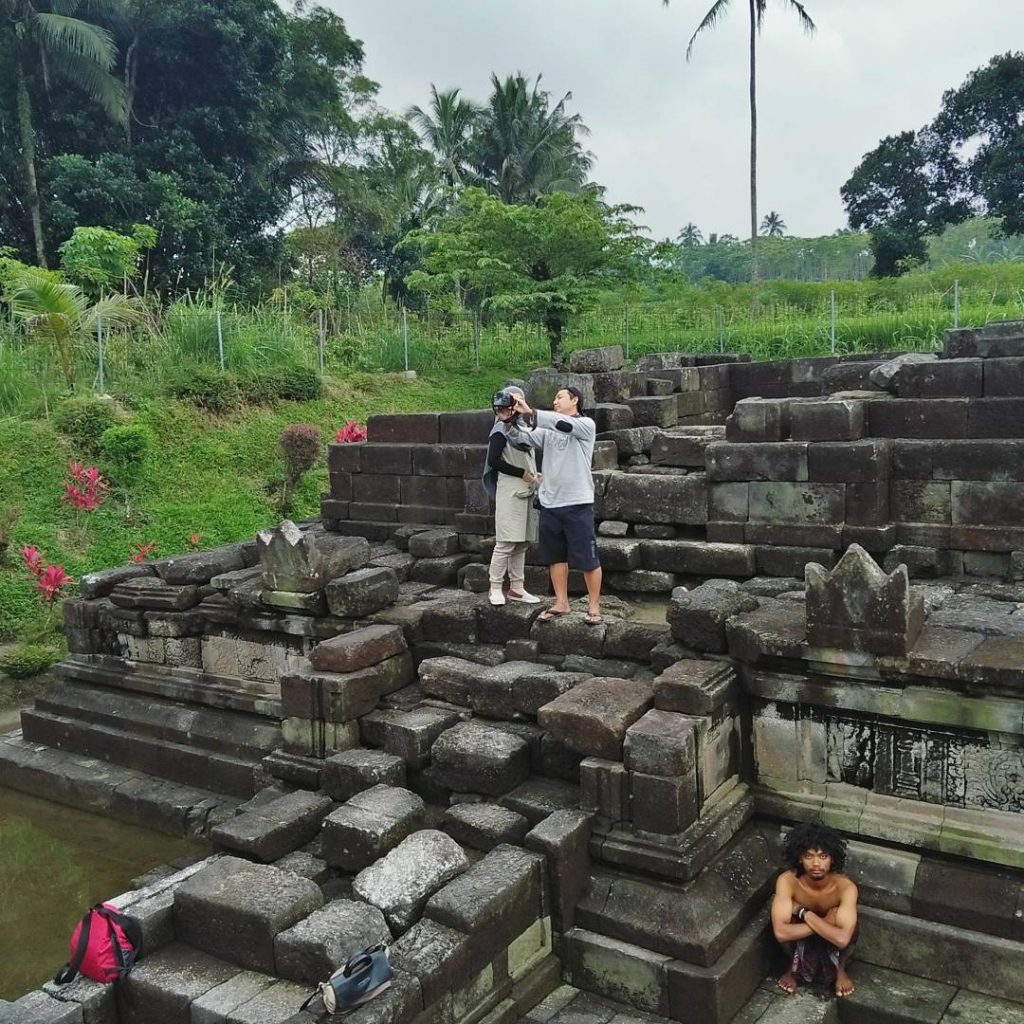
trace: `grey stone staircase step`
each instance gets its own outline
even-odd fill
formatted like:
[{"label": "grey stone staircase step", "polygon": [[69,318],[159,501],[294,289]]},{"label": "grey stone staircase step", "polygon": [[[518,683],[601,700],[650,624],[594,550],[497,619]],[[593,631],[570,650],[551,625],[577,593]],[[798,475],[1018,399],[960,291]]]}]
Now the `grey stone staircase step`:
[{"label": "grey stone staircase step", "polygon": [[255,761],[146,736],[124,730],[34,709],[22,712],[22,733],[25,740],[130,767],[149,775],[188,785],[201,787],[244,799],[255,794]]},{"label": "grey stone staircase step", "polygon": [[841,1024],[939,1024],[957,992],[954,986],[909,975],[864,963],[850,967],[856,988],[852,994],[836,1001]]},{"label": "grey stone staircase step", "polygon": [[855,956],[858,962],[864,962],[1003,999],[1024,1003],[1024,943],[869,907],[862,907],[858,915],[860,930]]},{"label": "grey stone staircase step", "polygon": [[280,726],[264,717],[227,710],[180,705],[160,698],[130,694],[81,684],[59,683],[35,700],[36,710],[120,729],[138,734],[253,760],[263,757],[281,744]]},{"label": "grey stone staircase step", "polygon": [[962,989],[957,993],[942,1019],[942,1024],[1019,1024],[1024,1024],[1024,1004],[979,994]]},{"label": "grey stone staircase step", "polygon": [[90,655],[70,657],[56,667],[58,673],[65,678],[117,689],[186,703],[249,713],[279,719],[282,712],[278,685],[210,675],[198,669],[160,666],[151,668],[112,656]]},{"label": "grey stone staircase step", "polygon": [[663,955],[705,967],[712,965],[767,901],[779,869],[773,830],[766,826],[749,824],[727,845],[691,883],[681,884],[651,882],[605,870],[596,871],[576,911],[576,922],[583,928]]},{"label": "grey stone staircase step", "polygon": [[206,789],[155,778],[132,768],[100,761],[93,758],[28,742],[18,732],[0,736],[0,784],[34,796],[153,828],[173,835],[202,835],[209,825],[226,817],[237,806],[237,801]]}]

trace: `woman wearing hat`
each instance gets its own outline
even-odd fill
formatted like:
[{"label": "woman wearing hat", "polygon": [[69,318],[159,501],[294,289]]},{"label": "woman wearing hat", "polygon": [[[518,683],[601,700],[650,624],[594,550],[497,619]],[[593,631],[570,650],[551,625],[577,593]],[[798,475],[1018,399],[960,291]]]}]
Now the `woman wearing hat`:
[{"label": "woman wearing hat", "polygon": [[[526,550],[529,543],[538,540],[538,515],[532,504],[538,481],[534,448],[519,434],[515,401],[523,396],[521,388],[510,386],[496,393],[491,400],[496,422],[490,431],[482,483],[495,503],[495,544],[489,568],[489,600],[492,605],[504,605],[506,600],[534,604],[541,600],[527,591],[524,584]],[[506,573],[509,579],[509,588],[506,595],[504,584]]]}]

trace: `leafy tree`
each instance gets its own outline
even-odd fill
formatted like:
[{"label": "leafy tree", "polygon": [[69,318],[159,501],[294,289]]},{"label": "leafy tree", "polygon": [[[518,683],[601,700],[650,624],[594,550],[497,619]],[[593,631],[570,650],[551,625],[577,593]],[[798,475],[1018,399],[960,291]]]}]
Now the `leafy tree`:
[{"label": "leafy tree", "polygon": [[[757,248],[758,233],[757,206],[757,131],[756,66],[757,41],[767,9],[767,0],[748,0],[749,22],[749,95],[750,117],[750,215],[751,277],[756,281],[758,277]],[[712,30],[728,10],[730,0],[715,0],[690,39],[686,53],[686,60],[690,60],[697,37],[703,32]],[[797,0],[782,0],[783,5],[795,11],[806,32],[812,33],[817,27],[801,2]],[[669,6],[670,0],[662,0],[665,6]]]},{"label": "leafy tree", "polygon": [[439,92],[432,83],[430,108],[427,112],[418,106],[413,106],[407,116],[437,160],[445,183],[452,187],[462,185],[470,172],[469,165],[473,135],[479,116],[479,109],[470,102],[459,98],[459,88]]},{"label": "leafy tree", "polygon": [[111,119],[123,123],[126,117],[126,103],[123,85],[110,73],[118,57],[114,39],[105,28],[76,16],[84,7],[93,17],[109,15],[116,9],[112,0],[19,0],[0,0],[0,50],[11,55],[14,73],[16,116],[24,179],[24,200],[28,210],[36,260],[41,268],[48,266],[37,177],[36,129],[32,94],[39,83],[49,92],[51,76],[56,76],[86,94],[103,109]]},{"label": "leafy tree", "polygon": [[140,251],[145,248],[152,248],[157,234],[150,226],[137,224],[130,237],[104,228],[94,227],[76,227],[69,240],[60,247],[62,271],[67,278],[94,293],[119,286],[125,280],[137,276]]},{"label": "leafy tree", "polygon": [[563,366],[562,336],[568,319],[593,304],[599,287],[636,269],[642,245],[635,227],[628,219],[629,208],[608,206],[589,191],[573,196],[558,192],[529,205],[510,205],[476,187],[465,190],[457,207],[439,222],[436,230],[412,232],[403,245],[420,253],[423,265],[407,277],[408,287],[434,295],[453,293],[488,313],[542,323],[548,334],[552,365]]},{"label": "leafy tree", "polygon": [[[950,189],[957,189],[962,200],[971,199],[989,215],[1001,218],[1003,231],[1008,234],[1024,234],[1024,53],[1017,52],[995,57],[985,66],[970,73],[961,86],[944,94],[941,111],[931,126],[937,172]],[[955,222],[955,218],[947,216],[947,222]]]},{"label": "leafy tree", "polygon": [[682,229],[677,237],[677,243],[685,248],[693,248],[701,246],[704,242],[704,238],[702,233],[698,227],[692,222],[688,222]]},{"label": "leafy tree", "polygon": [[946,223],[962,219],[969,213],[969,206],[950,189],[937,161],[932,160],[936,142],[927,132],[917,133],[908,131],[883,139],[876,149],[867,154],[840,191],[851,227],[872,231],[872,250],[875,260],[872,273],[876,276],[894,276],[908,266],[908,260],[922,260],[926,252],[924,236]]},{"label": "leafy tree", "polygon": [[75,350],[95,333],[98,319],[102,318],[103,324],[110,327],[128,326],[141,318],[140,306],[133,300],[115,292],[91,304],[84,291],[75,285],[55,280],[52,274],[33,268],[12,276],[5,287],[4,298],[14,318],[23,324],[28,333],[53,349],[61,373],[69,390],[74,388]]},{"label": "leafy tree", "polygon": [[554,192],[577,192],[584,187],[592,162],[592,156],[583,150],[578,138],[590,134],[580,116],[567,114],[566,106],[573,94],[567,93],[552,106],[550,94],[540,88],[540,75],[532,84],[521,72],[501,80],[492,73],[492,93],[483,111],[474,140],[473,155],[476,182],[506,203],[525,203]]},{"label": "leafy tree", "polygon": [[768,213],[761,222],[761,233],[765,236],[771,238],[779,238],[784,236],[787,226],[779,214],[773,210]]}]

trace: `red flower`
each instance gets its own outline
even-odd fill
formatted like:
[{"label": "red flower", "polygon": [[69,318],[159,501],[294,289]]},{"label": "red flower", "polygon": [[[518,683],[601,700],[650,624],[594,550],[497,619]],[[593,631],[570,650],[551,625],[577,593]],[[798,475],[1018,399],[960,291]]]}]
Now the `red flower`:
[{"label": "red flower", "polygon": [[197,548],[202,540],[202,534],[197,532],[191,532],[188,537],[188,542],[191,548]]},{"label": "red flower", "polygon": [[28,545],[22,548],[21,554],[23,562],[26,568],[31,575],[38,577],[43,573],[42,558],[42,554],[39,549],[32,545]]},{"label": "red flower", "polygon": [[157,546],[155,541],[150,541],[145,543],[139,542],[132,542],[130,549],[130,562],[134,564],[140,564],[146,561],[149,556],[155,551]]},{"label": "red flower", "polygon": [[105,502],[108,483],[95,466],[84,467],[82,462],[68,462],[71,479],[64,482],[64,494],[62,498],[78,511],[93,512]]},{"label": "red flower", "polygon": [[75,581],[66,573],[63,567],[50,564],[38,575],[36,586],[45,601],[51,603],[61,596],[61,590]]},{"label": "red flower", "polygon": [[356,420],[350,420],[345,423],[344,427],[338,430],[334,438],[335,442],[344,443],[362,442],[366,440],[367,434],[366,428],[362,427]]}]

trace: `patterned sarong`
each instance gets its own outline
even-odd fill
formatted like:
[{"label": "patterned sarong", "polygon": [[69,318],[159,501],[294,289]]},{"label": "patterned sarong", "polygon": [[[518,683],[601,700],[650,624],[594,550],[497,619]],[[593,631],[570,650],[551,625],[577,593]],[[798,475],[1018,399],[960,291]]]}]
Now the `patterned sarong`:
[{"label": "patterned sarong", "polygon": [[[844,952],[818,935],[812,935],[807,938],[796,941],[794,945],[790,969],[794,977],[801,982],[810,983],[817,981],[830,985],[835,982],[841,958]],[[856,941],[859,928],[854,931],[850,946]],[[792,919],[792,923],[801,923],[795,914]]]}]

